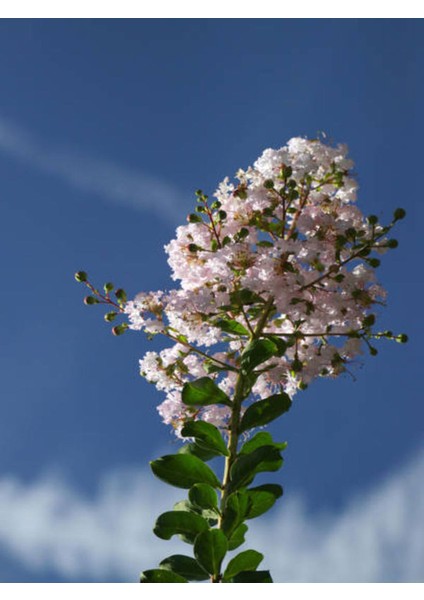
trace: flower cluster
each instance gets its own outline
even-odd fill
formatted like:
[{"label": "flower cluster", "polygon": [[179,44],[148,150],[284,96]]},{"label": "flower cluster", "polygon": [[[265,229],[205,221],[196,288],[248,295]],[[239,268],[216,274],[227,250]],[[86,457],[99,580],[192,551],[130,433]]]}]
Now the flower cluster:
[{"label": "flower cluster", "polygon": [[[130,329],[145,331],[150,336],[163,333],[175,344],[159,353],[149,351],[140,362],[140,373],[167,395],[158,409],[165,423],[172,424],[178,433],[187,419],[202,419],[226,430],[230,412],[227,406],[206,406],[196,411],[182,402],[181,393],[186,382],[209,375],[230,398],[234,394],[237,378],[253,340],[261,340],[261,360],[257,361],[249,390],[253,400],[282,392],[291,396],[318,376],[335,377],[346,371],[348,366],[367,346],[372,354],[378,353],[369,341],[382,336],[406,342],[406,336],[393,336],[392,332],[375,333],[376,306],[384,304],[386,293],[376,280],[375,269],[381,264],[378,256],[398,244],[387,236],[394,223],[406,214],[398,208],[390,225],[382,226],[375,215],[365,217],[355,204],[358,185],[351,174],[353,165],[343,144],[333,148],[317,140],[292,138],[284,148],[265,150],[251,168],[237,172],[235,183],[225,179],[219,186],[212,200],[200,190],[196,192],[197,204],[186,225],[178,227],[175,238],[165,248],[174,278],[181,286],[168,292],[141,293],[128,303],[119,289],[117,308],[127,314]],[[128,327],[125,323],[114,328],[115,333],[122,333]],[[107,288],[100,300],[111,303]],[[111,321],[116,313],[108,313]]]},{"label": "flower cluster", "polygon": [[[369,341],[374,337],[393,337],[392,333],[374,334],[372,330],[375,321],[374,306],[384,303],[385,292],[375,279],[375,269],[381,263],[374,253],[381,254],[398,243],[386,236],[394,222],[404,216],[404,210],[398,209],[391,225],[383,227],[375,216],[365,217],[355,204],[357,184],[351,173],[353,165],[343,144],[333,148],[317,140],[294,138],[283,149],[266,149],[251,168],[238,171],[235,184],[227,178],[219,186],[212,201],[198,190],[196,211],[188,216],[188,224],[178,228],[176,237],[165,247],[174,279],[180,281],[180,287],[169,292],[142,293],[124,306],[131,328],[152,334],[163,333],[176,344],[159,353],[148,352],[140,362],[141,374],[168,395],[158,409],[165,422],[173,424],[178,431],[184,421],[194,416],[181,401],[181,390],[187,381],[210,374],[230,397],[233,392],[241,357],[254,333],[260,326],[260,337],[268,343],[269,357],[258,369],[251,391],[259,399],[282,390],[291,396],[318,376],[335,377],[346,370],[346,365],[362,352],[363,342],[376,354]],[[197,417],[225,428],[229,412],[228,407],[206,407]]]}]

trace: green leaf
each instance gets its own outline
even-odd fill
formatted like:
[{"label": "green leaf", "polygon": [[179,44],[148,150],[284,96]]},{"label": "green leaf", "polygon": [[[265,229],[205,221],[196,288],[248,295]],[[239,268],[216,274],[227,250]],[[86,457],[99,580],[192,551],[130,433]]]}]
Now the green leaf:
[{"label": "green leaf", "polygon": [[263,446],[273,446],[280,450],[284,450],[287,446],[287,442],[279,443],[274,442],[270,433],[261,431],[257,433],[241,447],[240,454],[247,454],[252,452],[256,449]]},{"label": "green leaf", "polygon": [[203,581],[209,578],[208,574],[194,558],[183,555],[171,555],[160,562],[160,568],[171,571],[184,578],[191,581]]},{"label": "green leaf", "polygon": [[219,576],[222,561],[227,553],[228,547],[227,539],[224,533],[218,529],[207,529],[199,534],[195,540],[194,549],[194,554],[197,560],[205,570],[212,575]]},{"label": "green leaf", "polygon": [[[194,513],[203,517],[207,521],[209,526],[214,526],[217,522],[219,514],[218,509],[202,508],[195,504],[193,504],[190,500],[186,499],[177,502],[174,504],[173,509],[175,511],[182,511]],[[182,535],[182,540],[192,544],[193,539],[189,537]],[[205,484],[199,484],[202,485],[207,485]]]},{"label": "green leaf", "polygon": [[248,570],[250,571],[245,571],[241,572],[233,578],[233,583],[273,583],[271,576],[269,571],[252,571]]},{"label": "green leaf", "polygon": [[247,305],[251,305],[257,303],[263,304],[264,300],[260,296],[254,292],[248,289],[242,289],[234,292],[230,293],[230,299],[232,303],[238,306]]},{"label": "green leaf", "polygon": [[242,552],[233,558],[228,564],[223,576],[225,580],[231,579],[243,571],[255,571],[263,559],[264,557],[262,554],[254,550],[247,550]]},{"label": "green leaf", "polygon": [[178,450],[178,454],[186,454],[193,455],[205,462],[208,461],[217,456],[217,452],[206,449],[200,446],[196,443],[186,443]]},{"label": "green leaf", "polygon": [[245,491],[249,501],[248,508],[245,518],[248,519],[253,519],[268,511],[275,503],[278,498],[283,494],[283,490],[281,486],[277,484],[265,484]]},{"label": "green leaf", "polygon": [[193,512],[199,514],[200,514],[200,510],[199,510],[190,503],[189,500],[185,499],[180,501],[179,501],[174,504],[173,509],[175,511],[180,511]]},{"label": "green leaf", "polygon": [[220,483],[215,474],[202,460],[193,455],[187,454],[178,454],[174,455],[167,455],[149,463],[154,474],[160,479],[171,485],[182,488],[188,489],[196,483],[206,483],[214,487],[220,487]]},{"label": "green leaf", "polygon": [[228,543],[228,548],[230,551],[237,548],[245,542],[245,535],[248,530],[248,527],[245,523],[241,523],[234,531],[229,538]]},{"label": "green leaf", "polygon": [[248,510],[248,498],[245,492],[241,491],[233,492],[228,496],[223,513],[222,522],[222,528],[227,537],[231,537],[232,534],[243,521]]},{"label": "green leaf", "polygon": [[227,333],[239,335],[250,335],[246,328],[235,320],[221,319],[214,323],[214,325],[223,331]]},{"label": "green leaf", "polygon": [[150,569],[152,570],[147,570],[141,573],[140,583],[188,583],[187,579],[169,570],[161,569]]},{"label": "green leaf", "polygon": [[182,391],[182,400],[185,405],[190,406],[205,406],[213,404],[223,404],[231,407],[231,402],[228,397],[215,383],[210,377],[203,377],[185,384]]},{"label": "green leaf", "polygon": [[241,420],[239,431],[240,433],[252,428],[266,425],[290,409],[292,403],[290,397],[285,393],[281,393],[269,397],[263,400],[258,401],[248,407],[245,412]]},{"label": "green leaf", "polygon": [[269,339],[274,343],[277,348],[278,352],[276,355],[279,356],[283,356],[285,353],[287,349],[288,345],[286,341],[278,336],[274,335],[271,335],[267,338]]},{"label": "green leaf", "polygon": [[279,450],[274,446],[262,446],[248,454],[243,454],[238,456],[231,469],[230,475],[231,479],[231,488],[234,489],[248,485],[253,479],[256,474],[263,471],[277,471],[281,466],[283,461]]},{"label": "green leaf", "polygon": [[218,499],[217,494],[214,488],[206,484],[202,483],[198,483],[193,486],[189,491],[189,500],[193,505],[202,509],[208,509],[218,511]]},{"label": "green leaf", "polygon": [[169,511],[160,515],[155,523],[154,532],[156,536],[162,539],[168,540],[174,535],[184,535],[191,538],[208,529],[208,523],[204,518],[197,514],[180,510],[178,511]]},{"label": "green leaf", "polygon": [[253,370],[257,366],[261,364],[273,356],[278,355],[278,348],[274,342],[269,339],[258,339],[260,340],[255,340],[248,345],[242,355],[241,360],[241,366],[244,371],[248,372]]},{"label": "green leaf", "polygon": [[211,450],[220,455],[228,456],[229,453],[225,443],[218,429],[213,425],[204,421],[188,421],[183,427],[180,434],[184,437],[194,437],[197,444],[207,450]]}]

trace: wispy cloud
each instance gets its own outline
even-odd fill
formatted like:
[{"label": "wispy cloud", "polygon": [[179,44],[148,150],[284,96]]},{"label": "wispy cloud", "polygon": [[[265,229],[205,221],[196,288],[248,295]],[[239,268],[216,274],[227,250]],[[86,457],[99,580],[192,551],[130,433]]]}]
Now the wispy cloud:
[{"label": "wispy cloud", "polygon": [[153,212],[165,219],[174,223],[181,218],[181,207],[188,204],[186,198],[177,188],[163,181],[136,170],[108,161],[88,156],[60,144],[47,143],[9,121],[0,117],[0,151],[32,168],[61,179],[67,184],[86,193],[93,194],[105,200],[135,209]]},{"label": "wispy cloud", "polygon": [[[185,494],[180,490],[168,490],[145,472],[112,473],[102,481],[94,498],[87,499],[55,477],[48,477],[31,484],[23,484],[15,478],[3,478],[0,482],[0,544],[9,555],[34,572],[53,570],[69,581],[87,580],[100,581],[135,581],[141,568],[150,568],[166,555],[191,550],[179,541],[163,542],[153,537],[152,524],[160,511],[169,510],[173,502]],[[402,469],[349,503],[338,514],[310,513],[301,498],[286,498],[268,519],[252,521],[247,546],[263,550],[266,556],[266,566],[270,567],[276,582],[423,582],[424,573],[424,450]]]}]

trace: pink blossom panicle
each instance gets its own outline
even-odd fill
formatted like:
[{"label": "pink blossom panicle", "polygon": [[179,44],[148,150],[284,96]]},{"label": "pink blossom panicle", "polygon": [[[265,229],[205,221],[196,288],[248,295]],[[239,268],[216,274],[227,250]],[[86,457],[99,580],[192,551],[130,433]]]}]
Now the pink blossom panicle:
[{"label": "pink blossom panicle", "polygon": [[[181,402],[181,391],[185,383],[199,377],[210,376],[230,397],[234,390],[236,374],[231,368],[239,368],[241,355],[260,319],[260,308],[271,302],[272,309],[261,333],[263,338],[279,339],[287,345],[282,355],[274,356],[262,365],[252,389],[252,399],[262,399],[282,390],[291,396],[319,376],[338,377],[362,352],[370,334],[375,307],[384,303],[385,291],[376,280],[375,269],[379,261],[371,258],[371,252],[383,253],[387,246],[386,230],[374,219],[366,219],[356,205],[357,184],[351,173],[354,164],[347,156],[347,146],[332,147],[317,140],[293,138],[282,149],[266,149],[251,168],[238,171],[234,183],[227,178],[218,186],[212,201],[199,191],[197,211],[188,217],[188,224],[178,227],[175,237],[165,247],[174,280],[179,282],[179,287],[168,292],[141,293],[125,306],[130,328],[152,335],[162,333],[175,344],[159,353],[148,352],[140,362],[140,372],[167,395],[158,410],[165,423],[172,424],[177,433],[187,418],[202,418],[225,430],[230,410],[224,406],[209,406],[195,413]],[[233,334],[220,325],[223,319],[244,327],[246,334]],[[237,304],[236,294],[247,292],[255,295],[253,303]]]}]

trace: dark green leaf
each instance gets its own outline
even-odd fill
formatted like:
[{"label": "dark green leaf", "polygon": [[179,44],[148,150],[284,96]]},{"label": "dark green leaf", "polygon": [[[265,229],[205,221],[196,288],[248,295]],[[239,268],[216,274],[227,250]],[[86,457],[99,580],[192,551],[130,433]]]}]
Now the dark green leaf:
[{"label": "dark green leaf", "polygon": [[241,358],[241,366],[243,370],[248,372],[253,370],[257,366],[261,364],[273,356],[278,355],[278,348],[274,342],[269,339],[258,339],[260,340],[255,340],[248,345]]},{"label": "dark green leaf", "polygon": [[191,503],[199,508],[204,509],[218,510],[218,501],[217,494],[214,488],[206,484],[198,483],[191,488],[189,492],[189,498]]},{"label": "dark green leaf", "polygon": [[250,519],[255,518],[268,511],[275,503],[278,498],[282,495],[283,491],[282,487],[277,484],[267,484],[246,490],[246,494],[249,501],[248,509],[245,518]]},{"label": "dark green leaf", "polygon": [[160,564],[160,568],[171,571],[190,581],[203,581],[209,578],[208,574],[199,564],[194,558],[183,555],[172,555],[163,560]]},{"label": "dark green leaf", "polygon": [[274,446],[262,446],[248,454],[243,454],[238,456],[231,469],[231,487],[233,490],[247,485],[251,482],[256,474],[263,471],[276,471],[282,466],[282,458],[279,450]]},{"label": "dark green leaf", "polygon": [[232,493],[228,496],[223,513],[222,524],[222,529],[229,538],[243,521],[248,510],[248,498],[245,492],[241,491]]},{"label": "dark green leaf", "polygon": [[271,576],[269,571],[245,571],[241,572],[233,578],[233,583],[273,583]]},{"label": "dark green leaf", "polygon": [[140,583],[188,583],[187,579],[169,570],[163,569],[153,569],[142,572],[140,579]]},{"label": "dark green leaf", "polygon": [[[214,526],[217,522],[219,514],[216,508],[203,508],[193,503],[189,500],[185,499],[178,502],[174,504],[173,509],[175,511],[182,511],[194,513],[203,517],[207,521],[209,526]],[[189,536],[185,535],[179,536],[185,541],[189,543],[193,543],[193,538]],[[205,484],[198,484],[201,485],[207,485]]]},{"label": "dark green leaf", "polygon": [[165,540],[169,539],[174,535],[188,535],[190,538],[199,534],[199,533],[208,529],[207,521],[201,516],[191,512],[187,512],[182,510],[166,512],[160,515],[155,523],[154,532],[157,537]]},{"label": "dark green leaf", "polygon": [[208,461],[217,456],[216,452],[209,449],[204,449],[206,448],[200,446],[196,443],[186,443],[179,449],[178,454],[186,454],[193,455],[199,458],[204,462]]},{"label": "dark green leaf", "polygon": [[229,563],[224,573],[224,580],[231,579],[243,571],[255,571],[263,559],[264,558],[262,554],[254,550],[247,550],[242,552],[233,558]]},{"label": "dark green leaf", "polygon": [[229,453],[225,443],[218,429],[213,425],[204,421],[188,421],[183,427],[180,434],[184,437],[191,437],[195,438],[196,443],[201,447],[219,454],[222,455],[227,456]]},{"label": "dark green leaf", "polygon": [[227,396],[215,383],[210,377],[203,377],[185,384],[182,391],[182,400],[185,405],[192,406],[205,406],[213,404],[222,404],[231,406],[231,402]]},{"label": "dark green leaf", "polygon": [[214,325],[219,328],[224,332],[239,335],[250,335],[246,328],[235,320],[223,319],[219,319]]},{"label": "dark green leaf", "polygon": [[263,299],[259,295],[252,291],[248,289],[241,289],[230,294],[230,299],[232,303],[239,306],[244,305],[249,305],[257,303],[264,303]]},{"label": "dark green leaf", "polygon": [[222,561],[227,553],[228,547],[227,538],[221,530],[217,529],[207,529],[199,534],[195,540],[194,549],[194,554],[197,560],[205,570],[212,575],[216,576],[219,575]]},{"label": "dark green leaf", "polygon": [[256,449],[263,446],[273,446],[280,450],[284,450],[287,446],[287,442],[279,443],[274,442],[270,433],[261,431],[257,433],[249,440],[243,445],[240,451],[240,454],[247,454],[252,452]]},{"label": "dark green leaf", "polygon": [[241,523],[234,531],[229,538],[228,543],[228,548],[230,551],[237,548],[245,542],[245,535],[248,529],[248,527],[245,523]]},{"label": "dark green leaf", "polygon": [[243,432],[249,429],[265,425],[277,418],[290,409],[292,403],[290,398],[286,393],[281,393],[269,397],[263,400],[258,401],[248,407],[243,416],[240,425],[239,432]]},{"label": "dark green leaf", "polygon": [[193,455],[187,454],[178,454],[174,455],[167,455],[156,460],[150,463],[153,473],[160,479],[171,485],[181,488],[188,489],[196,483],[206,483],[214,487],[220,487],[220,483],[215,474],[202,460]]},{"label": "dark green leaf", "polygon": [[269,339],[274,343],[278,350],[277,356],[282,356],[284,355],[286,351],[288,346],[287,342],[283,339],[279,337],[274,335],[271,335],[267,338]]},{"label": "dark green leaf", "polygon": [[246,493],[249,495],[250,492],[265,492],[273,494],[275,498],[276,499],[280,498],[283,494],[283,489],[281,485],[277,484],[262,484],[262,485],[246,490]]}]

